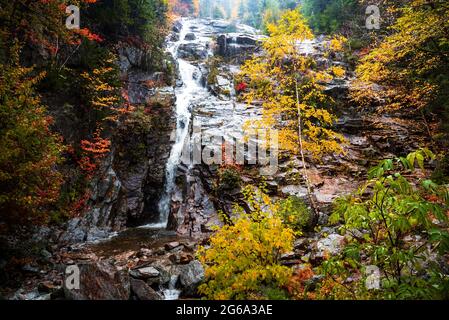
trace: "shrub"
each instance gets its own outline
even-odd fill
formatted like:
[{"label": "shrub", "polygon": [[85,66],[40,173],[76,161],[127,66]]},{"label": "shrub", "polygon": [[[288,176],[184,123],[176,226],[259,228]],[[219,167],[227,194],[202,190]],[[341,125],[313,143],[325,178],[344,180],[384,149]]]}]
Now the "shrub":
[{"label": "shrub", "polygon": [[209,248],[201,247],[198,252],[200,260],[205,266],[206,282],[199,286],[199,292],[209,299],[261,299],[285,297],[281,288],[287,283],[291,273],[290,268],[280,265],[279,261],[281,254],[292,250],[293,231],[283,225],[281,219],[267,215],[261,220],[255,221],[244,215],[234,220],[232,225],[226,225],[215,233],[211,238]]},{"label": "shrub", "polygon": [[205,267],[206,282],[199,286],[199,292],[209,299],[283,299],[287,297],[287,293],[284,289],[291,275],[291,270],[287,267],[280,264],[280,255],[293,249],[294,232],[283,224],[282,220],[276,215],[276,206],[267,195],[251,186],[246,186],[243,191],[246,201],[252,210],[251,214],[245,214],[243,208],[235,207],[237,216],[228,219],[227,224],[220,229],[212,236],[208,247],[200,247],[198,251],[199,258]]},{"label": "shrub", "polygon": [[279,215],[286,225],[293,229],[294,231],[299,232],[308,226],[311,220],[311,212],[310,210],[301,198],[294,196],[289,196],[288,198],[280,201],[278,213]]},{"label": "shrub", "polygon": [[235,168],[231,167],[227,167],[220,169],[219,174],[218,191],[229,190],[240,188],[242,181],[240,174]]},{"label": "shrub", "polygon": [[[338,299],[346,295],[353,298],[365,298],[371,296],[387,299],[414,299],[447,298],[449,276],[444,274],[436,261],[428,258],[432,251],[439,250],[442,255],[449,250],[449,235],[447,231],[449,200],[449,192],[446,186],[440,186],[429,180],[421,180],[416,187],[409,174],[415,170],[416,163],[423,170],[425,159],[434,157],[430,151],[421,149],[405,157],[383,160],[380,164],[369,171],[369,179],[366,185],[361,188],[357,194],[337,199],[335,211],[331,217],[331,221],[336,222],[342,219],[344,223],[341,227],[342,231],[353,235],[343,253],[325,262],[322,267],[324,272],[337,284],[334,288],[345,293],[330,290]],[[362,275],[366,265],[373,265],[378,267],[381,273],[381,291],[367,293]],[[372,189],[371,196],[367,199],[363,196],[368,189]],[[361,278],[348,285],[348,278]]]}]

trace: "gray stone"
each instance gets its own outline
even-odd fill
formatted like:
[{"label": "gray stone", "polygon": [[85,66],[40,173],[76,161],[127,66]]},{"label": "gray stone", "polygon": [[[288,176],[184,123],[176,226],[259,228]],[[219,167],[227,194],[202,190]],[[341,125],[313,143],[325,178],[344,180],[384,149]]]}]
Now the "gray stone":
[{"label": "gray stone", "polygon": [[134,279],[132,278],[130,279],[131,289],[134,294],[138,299],[139,300],[162,300],[162,296],[159,294],[147,284],[142,280]]},{"label": "gray stone", "polygon": [[179,242],[175,241],[174,242],[166,243],[164,246],[165,249],[168,250],[172,250],[182,245]]},{"label": "gray stone", "polygon": [[184,39],[187,40],[192,41],[190,40],[195,40],[196,38],[195,34],[193,33],[188,33],[186,34]]},{"label": "gray stone", "polygon": [[331,255],[335,255],[339,253],[343,250],[345,243],[345,237],[337,234],[331,234],[325,238],[318,241],[317,244],[317,248],[319,252],[319,253],[323,254],[326,252]]},{"label": "gray stone", "polygon": [[203,281],[205,276],[204,272],[204,268],[198,260],[194,260],[188,264],[179,266],[180,275],[179,278],[180,284],[185,295],[195,295],[196,293],[197,286]]},{"label": "gray stone", "polygon": [[148,267],[140,268],[136,270],[138,277],[144,279],[155,277],[158,277],[160,274],[160,272],[155,268],[151,266]]},{"label": "gray stone", "polygon": [[128,273],[125,271],[118,271],[114,266],[109,263],[103,261],[98,263],[82,264],[78,265],[80,272],[80,289],[75,289],[64,287],[65,297],[70,300],[128,300],[130,295],[130,285]]}]

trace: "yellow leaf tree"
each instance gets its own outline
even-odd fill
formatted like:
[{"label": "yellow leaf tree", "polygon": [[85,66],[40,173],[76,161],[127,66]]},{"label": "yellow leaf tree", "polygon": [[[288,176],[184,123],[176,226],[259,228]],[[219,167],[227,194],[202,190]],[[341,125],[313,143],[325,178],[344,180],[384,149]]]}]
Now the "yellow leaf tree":
[{"label": "yellow leaf tree", "polygon": [[[304,18],[297,9],[284,12],[277,24],[268,24],[269,37],[263,41],[263,53],[246,62],[242,68],[241,77],[242,81],[246,81],[249,89],[243,96],[248,103],[261,100],[263,108],[263,115],[261,120],[256,120],[247,125],[252,127],[278,130],[280,148],[300,155],[303,161],[303,173],[309,193],[310,201],[316,212],[316,206],[311,196],[311,190],[305,167],[305,156],[309,155],[315,159],[326,153],[339,153],[343,151],[341,145],[344,140],[343,136],[330,129],[336,118],[328,109],[333,100],[323,92],[325,84],[335,76],[340,77],[344,76],[344,70],[334,66],[327,69],[320,69],[316,67],[316,63],[312,57],[301,53],[298,47],[301,42],[314,37]],[[341,50],[340,39],[336,38],[330,42],[329,49]]]},{"label": "yellow leaf tree", "polygon": [[244,189],[245,199],[253,209],[250,215],[244,213],[242,208],[236,208],[238,214],[226,225],[220,229],[212,236],[208,247],[200,247],[198,254],[200,260],[205,267],[206,282],[199,286],[199,292],[209,299],[273,299],[286,298],[286,293],[282,288],[287,284],[291,274],[291,269],[280,264],[281,254],[291,251],[293,247],[294,235],[293,230],[285,226],[277,213],[277,205],[265,194],[248,186]]}]

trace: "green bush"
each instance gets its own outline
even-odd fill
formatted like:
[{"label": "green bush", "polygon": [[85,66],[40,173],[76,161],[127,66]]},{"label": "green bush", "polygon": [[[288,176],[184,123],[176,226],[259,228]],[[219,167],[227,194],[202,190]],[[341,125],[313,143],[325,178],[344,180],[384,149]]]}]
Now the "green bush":
[{"label": "green bush", "polygon": [[[421,149],[405,157],[383,160],[380,164],[369,171],[369,181],[355,194],[340,198],[336,202],[335,211],[331,217],[330,222],[342,221],[341,231],[347,233],[349,242],[342,254],[332,257],[321,266],[324,273],[340,280],[339,293],[333,297],[340,300],[347,294],[349,298],[416,299],[435,299],[448,298],[449,277],[439,265],[438,260],[429,259],[431,252],[439,252],[442,256],[449,251],[448,218],[446,214],[449,207],[449,193],[447,187],[438,185],[430,180],[412,181],[409,174],[414,171],[416,163],[423,170],[425,159],[434,157],[430,151]],[[342,282],[353,274],[364,274],[365,265],[373,265],[379,268],[381,275],[381,290],[377,291],[367,292],[363,278],[348,285]],[[365,192],[370,189],[371,197],[364,197]]]},{"label": "green bush", "polygon": [[301,198],[294,196],[289,196],[288,198],[280,201],[278,213],[286,225],[298,232],[303,230],[309,226],[311,219],[311,211],[304,202]]},{"label": "green bush", "polygon": [[228,191],[240,188],[242,181],[240,174],[237,170],[231,167],[220,169],[219,174],[218,191],[228,190]]}]

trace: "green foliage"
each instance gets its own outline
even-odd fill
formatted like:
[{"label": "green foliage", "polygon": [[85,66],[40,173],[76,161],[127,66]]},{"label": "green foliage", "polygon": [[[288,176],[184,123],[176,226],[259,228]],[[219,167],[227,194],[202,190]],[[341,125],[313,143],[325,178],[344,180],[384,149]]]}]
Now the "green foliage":
[{"label": "green foliage", "polygon": [[236,189],[241,187],[242,181],[240,172],[235,168],[231,166],[229,166],[220,169],[218,175],[218,181],[217,192],[228,191],[229,191]]},{"label": "green foliage", "polygon": [[11,221],[12,223],[45,222],[48,216],[47,206],[55,202],[59,194],[59,188],[62,182],[62,177],[55,169],[56,165],[61,162],[61,153],[64,149],[59,136],[50,132],[51,118],[46,115],[46,108],[41,102],[35,91],[36,84],[43,78],[44,74],[32,76],[33,69],[18,66],[18,53],[14,62],[10,65],[0,65],[0,216],[2,220]]},{"label": "green foliage", "polygon": [[361,17],[362,15],[357,15],[357,11],[361,12],[357,0],[304,0],[302,6],[304,15],[308,18],[311,28],[318,33],[329,33],[341,31],[342,28],[356,22],[357,17]]},{"label": "green foliage", "polygon": [[437,165],[433,173],[432,172],[431,180],[436,182],[437,183],[441,184],[445,183],[449,183],[449,154],[447,153],[439,156],[437,161]]},{"label": "green foliage", "polygon": [[[334,213],[331,217],[331,222],[343,221],[341,229],[353,236],[342,254],[325,262],[322,267],[325,274],[340,278],[340,289],[346,287],[346,293],[352,292],[349,296],[360,298],[372,296],[390,299],[413,299],[444,298],[447,294],[448,276],[442,273],[436,261],[429,260],[429,256],[434,250],[444,254],[449,248],[449,235],[446,229],[448,218],[447,214],[449,207],[449,192],[446,186],[440,186],[430,180],[422,179],[416,186],[409,177],[416,167],[423,169],[425,159],[431,159],[435,156],[427,149],[421,149],[404,157],[384,160],[369,171],[369,180],[357,193],[336,200]],[[367,292],[363,285],[363,279],[348,286],[343,282],[350,275],[363,272],[366,265],[375,265],[382,271],[382,289],[378,292]],[[368,191],[370,198],[363,197]],[[338,293],[334,298],[342,298]]]},{"label": "green foliage", "polygon": [[104,37],[108,43],[116,43],[119,41],[124,41],[136,46],[146,51],[146,61],[148,69],[156,69],[160,67],[163,56],[162,46],[164,39],[166,27],[166,15],[168,8],[167,0],[107,0],[105,1],[99,1],[91,6],[84,16],[85,21]]},{"label": "green foliage", "polygon": [[[292,248],[294,238],[292,230],[284,226],[280,218],[273,214],[267,207],[270,208],[269,198],[258,193],[251,192],[248,188],[246,195],[246,199],[254,210],[250,216],[243,213],[236,217],[232,218],[232,224],[223,226],[211,237],[209,246],[199,248],[198,255],[205,268],[206,281],[199,288],[199,292],[209,299],[286,299],[286,294],[282,287],[286,285],[291,274],[291,270],[287,267],[280,265],[280,255],[293,249]],[[256,197],[257,193],[261,197]]]},{"label": "green foliage", "polygon": [[312,214],[310,210],[301,198],[294,196],[290,196],[286,199],[279,201],[279,206],[278,213],[281,218],[287,226],[294,230],[297,233],[302,231],[310,225],[311,219]]}]

